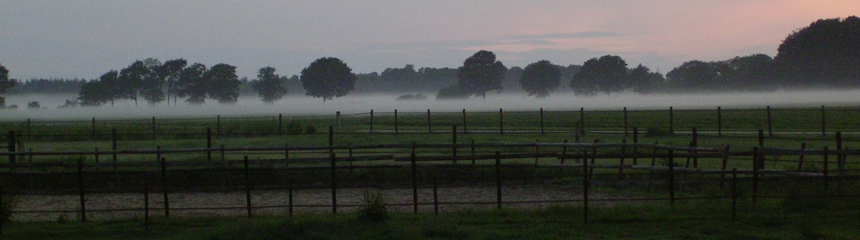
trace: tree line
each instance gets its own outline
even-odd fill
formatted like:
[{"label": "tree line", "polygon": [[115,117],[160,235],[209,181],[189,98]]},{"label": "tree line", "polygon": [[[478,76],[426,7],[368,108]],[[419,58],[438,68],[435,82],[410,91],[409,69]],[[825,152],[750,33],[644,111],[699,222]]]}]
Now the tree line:
[{"label": "tree line", "polygon": [[579,65],[560,66],[543,59],[523,67],[508,68],[490,51],[481,50],[464,60],[463,65],[457,68],[417,68],[409,63],[402,68],[388,68],[381,72],[356,74],[340,59],[329,57],[317,59],[301,72],[301,76],[279,76],[273,67],[260,68],[256,80],[238,79],[234,66],[221,63],[208,68],[199,63],[188,65],[185,59],[168,60],[163,63],[153,58],[137,61],[119,71],[111,70],[94,80],[32,81],[23,82],[8,78],[8,70],[0,64],[0,95],[17,84],[19,88],[10,92],[22,93],[44,89],[63,89],[79,85],[78,100],[82,105],[101,105],[124,99],[136,101],[141,98],[151,105],[173,99],[174,105],[180,97],[190,104],[200,104],[209,99],[222,103],[234,103],[243,89],[257,94],[262,101],[269,103],[280,100],[290,89],[303,89],[306,95],[327,100],[343,96],[351,92],[420,92],[437,91],[436,97],[440,99],[484,97],[491,91],[523,91],[530,96],[545,97],[554,92],[569,91],[579,96],[628,92],[643,93],[764,91],[798,88],[860,88],[860,18],[853,16],[847,18],[821,19],[790,34],[779,46],[777,55],[773,57],[763,54],[756,54],[717,61],[694,60],[685,62],[664,75],[640,64],[631,68],[621,56],[607,55],[590,59]]}]

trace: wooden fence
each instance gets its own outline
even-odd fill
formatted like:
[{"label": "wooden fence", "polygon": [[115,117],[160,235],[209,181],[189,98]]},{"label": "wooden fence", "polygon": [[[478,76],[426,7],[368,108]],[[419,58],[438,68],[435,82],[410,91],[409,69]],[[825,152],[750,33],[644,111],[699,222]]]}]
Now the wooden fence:
[{"label": "wooden fence", "polygon": [[[171,213],[227,210],[244,212],[247,217],[253,217],[258,210],[280,209],[284,215],[292,216],[295,210],[329,208],[332,214],[362,206],[361,201],[337,196],[342,191],[373,188],[380,191],[411,190],[407,202],[388,202],[391,207],[411,207],[411,211],[439,213],[440,207],[466,205],[488,205],[496,208],[533,204],[579,204],[584,210],[583,221],[588,222],[590,205],[627,201],[663,201],[672,205],[678,201],[723,199],[733,206],[733,217],[737,211],[738,201],[751,201],[753,208],[760,199],[778,198],[787,196],[766,192],[763,183],[792,179],[815,184],[821,189],[837,189],[827,194],[799,196],[813,198],[857,198],[856,193],[842,189],[856,184],[860,162],[854,161],[860,150],[839,149],[793,149],[755,148],[744,151],[729,149],[633,143],[525,143],[520,144],[472,143],[468,144],[409,144],[300,147],[256,147],[90,151],[58,152],[7,152],[0,155],[16,156],[31,160],[0,164],[1,193],[22,196],[64,195],[77,197],[76,208],[15,210],[14,214],[74,214],[85,223],[90,215],[125,211],[143,219],[148,230],[151,215],[170,217]],[[503,194],[506,186],[545,186],[549,182],[563,184],[574,197],[524,200]],[[172,197],[179,194],[212,193],[243,193],[241,204],[189,206],[172,206]],[[590,186],[646,184],[666,196],[603,198],[595,198]],[[492,187],[493,191],[477,200],[439,200],[440,189],[464,184]],[[87,208],[91,199],[105,194],[131,194],[139,206]],[[328,203],[294,203],[295,191],[330,190]],[[686,192],[689,187],[704,183],[730,189],[727,195],[704,196]],[[272,191],[286,195],[282,202],[275,204],[256,204],[253,196]],[[135,156],[136,161],[99,161],[106,156]],[[389,176],[389,182],[375,183],[379,179],[357,180],[362,177]],[[432,197],[419,197],[419,192],[432,191]],[[210,157],[214,153],[222,157]]]},{"label": "wooden fence", "polygon": [[[344,115],[338,112],[333,115],[319,116],[271,116],[247,117],[181,118],[134,120],[99,119],[93,118],[87,121],[52,121],[28,120],[24,122],[0,122],[0,129],[4,132],[13,131],[31,141],[67,141],[125,139],[132,140],[161,139],[180,139],[213,137],[258,136],[279,136],[298,133],[324,133],[315,127],[334,126],[338,134],[365,133],[377,134],[392,133],[448,133],[451,126],[457,126],[460,133],[481,134],[500,134],[566,132],[607,132],[629,134],[638,126],[642,131],[656,129],[670,133],[695,127],[703,134],[719,136],[743,133],[750,134],[761,128],[769,138],[782,132],[818,133],[825,135],[830,132],[854,132],[860,118],[860,110],[848,107],[792,108],[779,109],[768,107],[761,109],[694,109],[680,110],[670,107],[665,110],[602,110],[586,111],[583,107],[576,111],[527,111],[469,112],[464,109],[460,112],[400,112],[374,112]],[[3,136],[3,142],[9,142],[8,136]]]}]

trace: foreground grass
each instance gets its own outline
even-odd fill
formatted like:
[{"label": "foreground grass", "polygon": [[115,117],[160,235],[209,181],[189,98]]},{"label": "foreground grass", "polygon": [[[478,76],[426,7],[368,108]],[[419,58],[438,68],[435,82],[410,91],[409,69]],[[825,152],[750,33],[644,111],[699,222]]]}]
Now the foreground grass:
[{"label": "foreground grass", "polygon": [[763,206],[754,211],[743,211],[733,220],[729,210],[706,203],[679,203],[673,209],[663,204],[619,205],[612,207],[590,209],[590,222],[585,225],[581,207],[554,207],[537,210],[519,210],[469,211],[443,214],[436,216],[426,214],[416,215],[401,213],[390,214],[391,218],[381,222],[372,222],[357,220],[355,215],[312,215],[300,216],[290,219],[285,217],[231,218],[155,219],[149,232],[144,232],[142,220],[82,223],[73,222],[59,223],[13,223],[4,227],[2,239],[856,239],[860,237],[860,209],[817,208],[812,211],[791,211],[779,208],[779,204]]}]

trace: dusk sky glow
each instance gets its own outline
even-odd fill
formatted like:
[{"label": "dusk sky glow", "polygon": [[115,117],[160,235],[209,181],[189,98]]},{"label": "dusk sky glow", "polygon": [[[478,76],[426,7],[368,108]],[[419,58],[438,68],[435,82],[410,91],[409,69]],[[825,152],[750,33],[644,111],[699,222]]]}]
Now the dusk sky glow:
[{"label": "dusk sky glow", "polygon": [[545,58],[559,65],[581,64],[586,60],[608,54],[622,56],[631,68],[641,64],[664,73],[688,60],[714,61],[760,53],[774,56],[780,43],[786,36],[818,19],[843,18],[860,13],[860,0],[690,0],[530,1],[497,0],[493,1],[298,1],[263,0],[249,1],[218,0],[148,1],[115,0],[0,0],[0,63],[10,70],[10,78],[95,78],[111,69],[122,69],[134,61],[151,57],[163,60],[179,58],[211,65],[225,63],[237,66],[238,75],[253,79],[260,67],[273,66],[282,75],[297,74],[315,59],[328,56],[341,58],[357,73],[380,72],[387,68],[413,64],[417,67],[459,67],[465,58],[482,49],[493,51],[506,66],[523,66]]}]

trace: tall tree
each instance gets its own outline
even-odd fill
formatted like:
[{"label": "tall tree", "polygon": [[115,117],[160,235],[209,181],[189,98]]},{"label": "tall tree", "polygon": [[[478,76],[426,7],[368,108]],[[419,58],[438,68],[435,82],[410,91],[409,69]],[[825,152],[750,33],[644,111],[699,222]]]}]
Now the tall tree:
[{"label": "tall tree", "polygon": [[142,89],[143,85],[144,79],[148,77],[149,73],[149,68],[145,65],[143,61],[137,60],[127,67],[120,70],[118,80],[118,86],[121,90],[121,94],[122,98],[129,99],[133,100],[137,106],[138,92]]},{"label": "tall tree", "polygon": [[667,82],[673,86],[681,90],[710,91],[722,90],[724,86],[719,80],[720,73],[714,64],[696,60],[684,62],[681,66],[675,68],[666,74]]},{"label": "tall tree", "polygon": [[259,70],[256,81],[252,81],[252,87],[258,94],[261,98],[263,102],[268,103],[272,103],[280,99],[287,93],[287,89],[283,85],[284,79],[281,79],[279,75],[275,74],[276,69],[272,67],[264,67]]},{"label": "tall tree", "polygon": [[236,74],[236,67],[223,63],[212,66],[204,75],[204,79],[209,83],[208,94],[211,99],[214,99],[220,103],[232,103],[236,102],[239,95],[239,88],[241,83]]},{"label": "tall tree", "polygon": [[[171,94],[176,94],[176,84],[182,71],[187,65],[187,60],[181,59],[176,59],[165,61],[159,69],[159,75],[163,76],[166,82],[167,86],[167,100],[169,105]],[[174,105],[176,101],[174,96]]]},{"label": "tall tree", "polygon": [[[8,77],[9,70],[4,66],[0,64],[0,94],[2,94],[6,92],[6,91],[14,86],[16,82],[15,80],[10,80]],[[1,97],[0,98],[0,106],[5,106],[5,98]]]},{"label": "tall tree", "polygon": [[627,70],[626,63],[620,56],[606,55],[599,58],[594,58],[586,61],[580,69],[578,73],[576,73],[571,81],[571,86],[576,95],[593,95],[599,92],[609,94],[612,92],[620,92],[629,86],[630,79]]},{"label": "tall tree", "polygon": [[158,59],[152,58],[146,58],[143,62],[147,70],[142,82],[140,91],[144,98],[149,104],[153,105],[159,102],[164,101],[165,97],[163,88],[167,75],[162,73],[162,64]]},{"label": "tall tree", "polygon": [[176,86],[178,97],[189,97],[185,101],[194,104],[202,104],[206,100],[208,89],[208,84],[203,75],[207,72],[207,67],[204,65],[199,63],[195,63],[181,70]]},{"label": "tall tree", "polygon": [[475,96],[486,97],[486,92],[492,90],[502,90],[502,80],[507,69],[501,62],[496,60],[495,54],[489,51],[482,50],[465,59],[463,66],[458,69],[458,84],[460,88]]},{"label": "tall tree", "polygon": [[306,95],[321,98],[325,101],[338,97],[344,96],[355,88],[356,76],[348,66],[344,62],[339,59],[331,57],[325,57],[316,60],[307,67],[302,70],[300,79],[303,87],[306,91]]},{"label": "tall tree", "polygon": [[119,88],[118,81],[118,71],[112,70],[102,75],[101,75],[99,79],[87,82],[81,86],[79,93],[78,101],[80,101],[81,105],[88,106],[98,106],[103,104],[109,102],[113,105],[115,100],[122,98],[122,92]]},{"label": "tall tree", "polygon": [[547,60],[543,60],[527,65],[520,76],[519,81],[525,91],[529,93],[529,96],[535,95],[540,98],[548,96],[550,92],[559,86],[561,77],[561,73],[557,67]]},{"label": "tall tree", "polygon": [[789,81],[802,87],[860,87],[860,19],[856,15],[843,19],[819,19],[808,26],[789,35],[778,48],[778,52],[774,60],[781,75]]},{"label": "tall tree", "polygon": [[658,73],[654,73],[650,71],[650,69],[640,64],[630,72],[631,83],[632,91],[639,93],[651,93],[659,90],[663,88],[663,84],[665,80],[662,74]]}]

